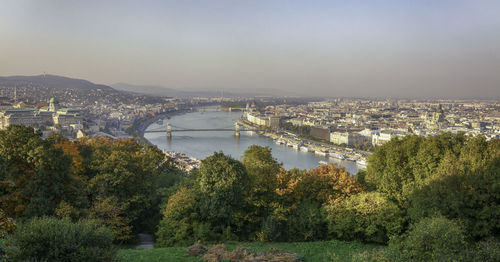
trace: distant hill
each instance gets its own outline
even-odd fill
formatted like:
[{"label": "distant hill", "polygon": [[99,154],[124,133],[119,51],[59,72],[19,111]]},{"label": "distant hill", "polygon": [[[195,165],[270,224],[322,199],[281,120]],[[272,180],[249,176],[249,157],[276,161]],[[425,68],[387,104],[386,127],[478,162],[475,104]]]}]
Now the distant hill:
[{"label": "distant hill", "polygon": [[[150,85],[138,85],[123,83],[114,84],[110,86],[92,83],[90,81],[54,75],[38,75],[34,76],[12,76],[0,77],[0,86],[24,86],[31,85],[44,86],[49,88],[62,89],[95,90],[95,89],[112,90],[116,90],[141,94],[156,96],[183,97],[192,97],[196,96],[207,97],[220,97],[222,94],[222,89],[211,88],[203,89],[188,89],[182,90]],[[297,96],[297,94],[272,88],[249,88],[245,89],[231,88],[223,90],[225,97],[244,97],[267,96],[279,97],[288,96]]]},{"label": "distant hill", "polygon": [[51,88],[60,89],[70,89],[91,90],[98,89],[109,90],[113,90],[113,88],[107,85],[95,84],[87,80],[71,78],[53,75],[38,75],[34,76],[14,76],[0,77],[0,86],[16,86],[14,85],[24,86],[29,84],[43,86]]},{"label": "distant hill", "polygon": [[130,92],[149,95],[159,96],[182,97],[188,96],[192,96],[191,92],[186,92],[174,89],[158,86],[140,85],[136,85],[124,83],[117,83],[112,85],[111,85],[114,89],[122,91]]},{"label": "distant hill", "polygon": [[[181,90],[163,87],[162,86],[140,85],[136,85],[124,83],[119,83],[111,85],[114,89],[122,91],[138,93],[150,95],[160,96],[183,97],[191,97],[195,96],[210,97],[220,97],[222,94],[222,89],[215,90],[213,89],[201,90],[191,89]],[[224,97],[244,97],[267,96],[273,96],[277,97],[286,96],[296,96],[296,94],[289,92],[285,92],[281,90],[277,89],[266,88],[244,89],[230,88],[232,89],[224,89]]]}]

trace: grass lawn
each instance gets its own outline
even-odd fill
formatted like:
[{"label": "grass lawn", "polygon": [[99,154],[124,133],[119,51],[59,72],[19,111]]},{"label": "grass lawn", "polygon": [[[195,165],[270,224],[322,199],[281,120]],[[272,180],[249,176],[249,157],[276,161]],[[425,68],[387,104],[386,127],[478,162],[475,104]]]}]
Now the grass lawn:
[{"label": "grass lawn", "polygon": [[[305,262],[342,261],[350,261],[353,255],[367,250],[371,250],[381,246],[368,244],[364,244],[357,242],[348,242],[332,240],[330,241],[306,242],[280,243],[244,242],[226,242],[228,250],[232,250],[239,246],[247,248],[252,252],[266,251],[270,248],[277,248],[298,254]],[[153,261],[178,261],[182,262],[201,261],[201,257],[191,257],[186,255],[186,247],[170,247],[168,248],[142,249],[122,249],[118,251],[118,257],[123,261],[140,262]]]}]

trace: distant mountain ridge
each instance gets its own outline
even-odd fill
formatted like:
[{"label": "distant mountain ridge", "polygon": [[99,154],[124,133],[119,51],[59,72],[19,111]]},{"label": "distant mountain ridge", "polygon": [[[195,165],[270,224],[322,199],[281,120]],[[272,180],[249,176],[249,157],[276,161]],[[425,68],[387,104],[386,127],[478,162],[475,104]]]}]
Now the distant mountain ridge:
[{"label": "distant mountain ridge", "polygon": [[146,85],[138,85],[123,83],[114,84],[110,86],[101,84],[96,84],[86,80],[61,76],[47,74],[45,75],[23,76],[19,75],[15,76],[0,76],[0,86],[23,86],[32,85],[41,86],[58,89],[97,90],[97,89],[108,90],[114,90],[154,96],[183,97],[219,97],[223,95],[225,97],[245,97],[268,96],[276,97],[291,96],[297,96],[297,94],[287,91],[271,88],[249,88],[245,89],[231,88],[223,88],[191,89],[183,90],[168,88],[162,86]]},{"label": "distant mountain ridge", "polygon": [[172,97],[179,96],[181,97],[186,96],[191,96],[193,95],[189,92],[168,88],[160,86],[144,85],[136,85],[125,83],[117,83],[110,86],[115,89],[121,91],[137,93],[149,95],[160,96],[168,96]]},{"label": "distant mountain ridge", "polygon": [[94,89],[113,90],[113,88],[109,86],[100,84],[96,84],[86,80],[46,74],[48,75],[22,76],[12,76],[0,77],[0,86],[6,86],[25,85],[30,84],[48,87],[48,88],[63,89],[96,90]]},{"label": "distant mountain ridge", "polygon": [[219,97],[223,95],[226,97],[244,97],[267,96],[274,96],[278,97],[285,96],[296,96],[297,94],[290,92],[285,92],[279,89],[265,88],[240,89],[234,88],[229,89],[205,90],[187,89],[189,90],[181,90],[151,85],[137,85],[125,83],[117,83],[111,85],[114,89],[122,91],[138,93],[149,95],[177,97],[191,97],[195,96],[210,97]]}]

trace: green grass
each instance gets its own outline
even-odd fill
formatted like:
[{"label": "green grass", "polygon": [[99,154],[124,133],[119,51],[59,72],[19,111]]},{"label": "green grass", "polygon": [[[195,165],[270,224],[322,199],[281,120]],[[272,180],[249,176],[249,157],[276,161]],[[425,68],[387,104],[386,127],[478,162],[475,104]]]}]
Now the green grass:
[{"label": "green grass", "polygon": [[[228,250],[232,250],[239,246],[247,248],[252,252],[266,251],[270,248],[277,248],[298,254],[305,262],[350,261],[352,255],[366,251],[372,250],[381,246],[354,242],[347,242],[335,240],[329,241],[307,242],[279,243],[245,242],[226,242]],[[140,262],[153,261],[170,261],[189,262],[202,261],[201,257],[191,257],[186,255],[186,247],[170,247],[166,248],[144,249],[120,249],[117,256],[123,261]]]}]

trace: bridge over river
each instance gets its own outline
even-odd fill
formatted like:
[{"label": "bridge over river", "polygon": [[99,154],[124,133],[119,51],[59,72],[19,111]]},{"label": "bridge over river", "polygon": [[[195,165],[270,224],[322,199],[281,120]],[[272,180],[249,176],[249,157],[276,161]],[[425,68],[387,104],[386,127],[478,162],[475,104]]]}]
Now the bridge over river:
[{"label": "bridge over river", "polygon": [[[147,130],[143,133],[166,133],[167,138],[171,138],[173,132],[204,132],[209,131],[213,132],[215,131],[219,131],[223,132],[228,131],[234,132],[236,137],[239,137],[240,133],[240,131],[264,131],[263,129],[249,128],[240,128],[239,124],[236,122],[234,126],[235,127],[213,128],[199,128],[195,129],[191,128],[185,128],[174,126],[169,123],[167,123],[166,129],[159,129]],[[171,128],[173,127],[174,129]]]}]

